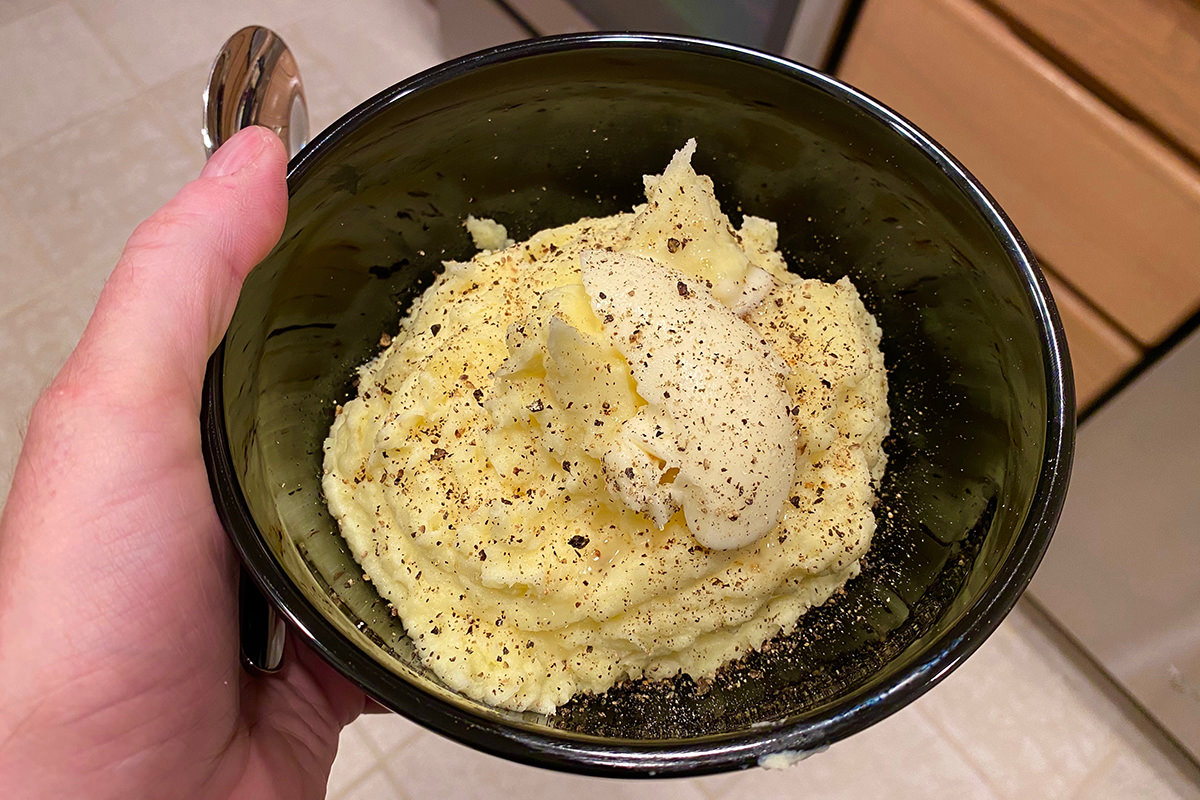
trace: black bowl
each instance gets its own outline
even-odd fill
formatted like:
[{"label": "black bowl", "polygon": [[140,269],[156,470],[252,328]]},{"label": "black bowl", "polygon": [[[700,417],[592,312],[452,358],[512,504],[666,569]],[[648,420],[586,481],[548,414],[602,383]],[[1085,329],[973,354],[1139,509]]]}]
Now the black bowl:
[{"label": "black bowl", "polygon": [[[965,659],[995,629],[1031,578],[1054,529],[1067,485],[1074,430],[1072,382],[1061,323],[1032,256],[1002,211],[961,165],[907,121],[852,88],[804,67],[737,46],[667,36],[584,34],[503,46],[434,68],[379,94],[340,119],[294,159],[289,170],[290,216],[282,241],[247,280],[227,336],[210,361],[204,400],[204,441],[218,509],[250,573],[310,645],[379,702],[448,737],[523,762],[600,775],[699,774],[749,766],[773,752],[816,750],[876,722],[921,695]],[[447,259],[466,259],[473,249],[461,222],[467,213],[498,219],[517,240],[548,226],[628,209],[639,200],[640,175],[659,172],[689,136],[699,139],[695,168],[713,178],[722,207],[778,221],[781,247],[796,272],[830,281],[849,274],[882,327],[893,420],[888,471],[880,489],[878,533],[862,572],[835,601],[804,616],[797,630],[703,690],[689,680],[618,687],[599,697],[580,697],[551,717],[491,709],[448,690],[417,661],[402,628],[358,570],[326,509],[320,489],[322,446],[337,404],[350,394],[355,368],[379,350],[379,341]]]}]

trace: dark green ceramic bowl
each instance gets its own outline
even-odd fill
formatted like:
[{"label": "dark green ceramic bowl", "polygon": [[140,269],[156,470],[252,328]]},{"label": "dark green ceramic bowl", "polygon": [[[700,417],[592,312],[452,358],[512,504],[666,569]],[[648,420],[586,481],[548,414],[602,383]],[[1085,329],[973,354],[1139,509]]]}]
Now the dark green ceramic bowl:
[{"label": "dark green ceramic bowl", "polygon": [[[553,38],[506,46],[456,60],[398,84],[351,111],[299,154],[289,166],[290,214],[281,244],[247,281],[227,336],[211,360],[205,392],[204,439],[217,505],[249,572],[307,642],[380,703],[462,743],[527,763],[607,776],[700,774],[749,766],[771,752],[816,750],[870,725],[914,700],[964,660],[996,628],[1029,581],[1052,534],[1066,490],[1073,439],[1073,390],[1063,330],[1034,259],[1002,211],[962,167],[915,127],[866,96],[824,75],[780,59],[725,44],[662,36],[600,35]],[[447,259],[467,259],[473,250],[461,222],[468,213],[496,218],[519,240],[542,228],[627,209],[638,201],[642,173],[657,173],[688,137],[698,138],[696,169],[712,177],[724,208],[777,220],[782,248],[794,271],[830,281],[849,274],[882,327],[893,421],[888,472],[880,490],[878,535],[861,574],[836,601],[806,615],[796,632],[702,690],[685,677],[667,684],[618,687],[603,696],[579,698],[552,717],[493,710],[444,688],[416,659],[400,625],[359,572],[326,510],[320,488],[322,445],[337,405],[351,392],[355,368],[379,350],[379,341]]]}]

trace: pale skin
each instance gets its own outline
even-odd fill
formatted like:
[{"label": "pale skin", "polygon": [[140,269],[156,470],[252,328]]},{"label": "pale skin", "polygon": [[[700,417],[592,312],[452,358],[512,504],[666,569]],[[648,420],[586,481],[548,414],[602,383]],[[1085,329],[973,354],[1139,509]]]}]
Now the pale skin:
[{"label": "pale skin", "polygon": [[243,279],[278,240],[286,215],[285,154],[275,135],[254,127],[233,137],[174,199],[135,231],[108,281],[86,330],[66,364],[35,406],[0,527],[0,781],[7,797],[323,798],[340,730],[368,704],[362,694],[299,641],[289,641],[282,673],[269,678],[251,677],[240,669],[236,615],[238,562],[213,506],[200,445],[199,408],[204,365],[227,327]]}]

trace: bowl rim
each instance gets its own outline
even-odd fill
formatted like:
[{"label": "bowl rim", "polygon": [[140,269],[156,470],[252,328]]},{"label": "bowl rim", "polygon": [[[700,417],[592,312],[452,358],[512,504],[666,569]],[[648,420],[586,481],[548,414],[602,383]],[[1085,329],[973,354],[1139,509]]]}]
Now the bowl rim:
[{"label": "bowl rim", "polygon": [[893,129],[934,162],[986,221],[1003,245],[1005,258],[1018,270],[1035,316],[1045,360],[1047,395],[1046,442],[1038,481],[1024,523],[996,578],[954,625],[941,634],[921,657],[870,691],[832,702],[814,719],[706,737],[696,743],[677,740],[617,741],[565,733],[554,735],[487,720],[419,689],[363,652],[336,629],[287,577],[253,520],[235,472],[225,428],[223,403],[224,337],[207,364],[201,408],[202,444],[217,511],[247,571],[301,639],[370,697],[428,729],[488,753],[531,765],[596,776],[634,777],[701,775],[754,766],[766,756],[785,752],[802,758],[885,718],[924,694],[961,664],[1000,624],[1028,585],[1048,545],[1064,502],[1073,456],[1075,419],[1073,378],[1062,324],[1047,284],[1030,249],[1002,209],[965,167],[911,122],[864,93],[815,69],[746,47],[718,41],[674,35],[624,32],[569,34],[500,45],[440,64],[398,83],[361,103],[323,131],[289,163],[287,179],[291,191],[327,151],[393,103],[488,65],[568,50],[606,48],[667,49],[738,61],[779,72],[835,96]]}]

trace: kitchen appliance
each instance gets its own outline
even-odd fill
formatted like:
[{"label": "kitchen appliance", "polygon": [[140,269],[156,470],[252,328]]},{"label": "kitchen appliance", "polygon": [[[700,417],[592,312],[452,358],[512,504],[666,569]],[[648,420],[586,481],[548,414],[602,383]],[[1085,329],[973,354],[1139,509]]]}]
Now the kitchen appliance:
[{"label": "kitchen appliance", "polygon": [[1168,734],[1195,762],[1200,762],[1200,423],[1200,332],[1192,334],[1090,416],[1080,430],[1074,475],[1058,533],[1031,588],[1031,596]]},{"label": "kitchen appliance", "polygon": [[504,0],[499,5],[532,35],[608,30],[659,32],[713,38],[781,55],[804,64],[830,71],[848,27],[845,23],[854,16],[862,0]]}]

